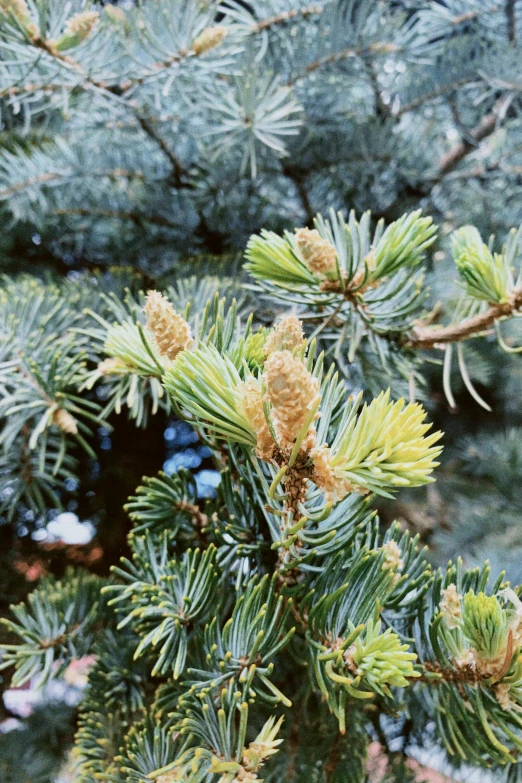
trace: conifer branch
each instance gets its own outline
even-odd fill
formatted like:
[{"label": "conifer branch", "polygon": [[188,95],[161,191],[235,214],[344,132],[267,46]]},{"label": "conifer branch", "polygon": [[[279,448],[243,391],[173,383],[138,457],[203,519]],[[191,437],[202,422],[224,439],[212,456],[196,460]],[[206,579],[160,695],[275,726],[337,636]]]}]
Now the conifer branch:
[{"label": "conifer branch", "polygon": [[186,173],[181,163],[154,126],[148,119],[136,111],[135,115],[138,122],[143,131],[152,139],[153,139],[168,159],[172,166],[172,177],[174,185],[179,188],[189,187],[188,183],[184,182],[183,178]]},{"label": "conifer branch", "polygon": [[[119,96],[132,86],[130,82],[122,88],[92,79],[81,65],[75,59],[63,54],[47,41],[39,37],[33,41],[34,45],[40,48],[53,58],[59,61],[66,67],[78,73],[82,78],[84,87],[91,88]],[[157,130],[142,114],[127,101],[125,105],[134,115],[141,128],[158,146],[172,165],[173,173],[173,180],[176,187],[187,187],[182,178],[185,172],[181,164]],[[162,67],[167,67],[171,65],[170,60],[167,64],[162,63]],[[172,62],[177,62],[180,58],[174,58]]]},{"label": "conifer branch", "polygon": [[325,6],[315,5],[310,5],[310,6],[298,9],[292,9],[262,20],[253,25],[251,29],[252,34],[264,31],[276,26],[290,22],[300,18],[305,18],[309,16],[320,15],[323,11]]},{"label": "conifer branch", "polygon": [[69,171],[52,172],[48,172],[15,184],[7,188],[0,190],[0,199],[5,199],[10,197],[10,196],[32,187],[35,185],[46,184],[68,178],[73,174],[72,169],[67,170]]},{"label": "conifer branch", "polygon": [[458,78],[447,84],[442,85],[411,101],[400,106],[394,116],[400,117],[409,112],[419,108],[425,104],[437,99],[462,87],[473,84],[475,80],[468,77]]},{"label": "conifer branch", "polygon": [[491,328],[497,320],[507,317],[518,311],[522,308],[522,291],[515,290],[509,302],[492,305],[484,312],[455,324],[444,327],[430,327],[416,326],[404,342],[404,346],[409,348],[426,349],[442,346],[446,344],[465,340],[485,332]]},{"label": "conifer branch", "polygon": [[491,7],[479,10],[473,10],[462,13],[452,17],[451,21],[452,25],[457,26],[465,23],[469,21],[473,21],[483,15],[486,15],[491,13],[495,13],[500,10],[501,5],[491,6]]},{"label": "conifer branch", "polygon": [[361,47],[350,47],[326,56],[314,61],[306,66],[304,70],[294,76],[287,82],[287,86],[293,86],[316,71],[322,68],[343,60],[374,55],[383,55],[400,52],[400,47],[392,42],[383,41],[381,42],[375,42],[367,46]]},{"label": "conifer branch", "polygon": [[81,77],[83,86],[87,88],[110,92],[114,92],[115,88],[107,83],[102,81],[97,81],[92,79],[82,65],[73,58],[59,51],[48,40],[41,38],[39,35],[32,39],[32,44],[36,47],[40,49],[68,70],[71,70],[76,73]]},{"label": "conifer branch", "polygon": [[0,90],[0,97],[8,97],[20,95],[25,95],[34,92],[52,93],[61,91],[78,89],[78,85],[74,84],[64,85],[60,83],[45,82],[39,83],[25,82],[21,85],[17,86],[10,86]]},{"label": "conifer branch", "polygon": [[494,107],[488,114],[484,115],[477,125],[467,134],[467,138],[463,139],[441,157],[433,182],[439,182],[443,180],[447,174],[453,171],[466,156],[475,150],[478,144],[494,132],[498,126],[508,102],[504,97],[497,101]]},{"label": "conifer branch", "polygon": [[[62,581],[44,580],[28,600],[14,607],[0,665],[14,672],[13,684],[74,678],[78,664],[86,663],[77,738],[78,780],[249,783],[306,777],[311,769],[330,782],[366,780],[372,723],[388,759],[386,780],[417,774],[406,754],[414,740],[434,744],[457,761],[515,780],[522,747],[522,603],[519,591],[484,565],[432,564],[445,533],[438,524],[431,556],[392,519],[391,499],[400,491],[429,486],[437,475],[441,433],[433,432],[422,405],[425,351],[444,348],[443,386],[451,405],[454,351],[464,389],[485,406],[471,380],[486,384],[494,354],[461,344],[494,328],[499,348],[511,355],[521,351],[508,327],[522,312],[522,228],[509,231],[503,244],[486,243],[474,226],[463,225],[448,236],[461,296],[448,325],[436,326],[437,309],[426,315],[436,225],[419,207],[432,202],[445,232],[466,222],[470,199],[487,202],[488,215],[477,213],[476,222],[503,234],[517,194],[520,80],[516,72],[516,2],[420,4],[403,14],[384,2],[274,4],[270,18],[245,4],[163,0],[123,10],[112,5],[77,12],[51,0],[48,18],[29,0],[0,0],[1,93],[5,98],[0,197],[14,236],[2,246],[2,258],[30,247],[25,264],[53,257],[75,268],[57,283],[21,275],[0,280],[0,520],[14,520],[12,536],[52,530],[49,513],[66,504],[80,483],[78,519],[84,519],[83,467],[74,449],[82,445],[96,470],[108,462],[96,454],[112,443],[114,463],[122,414],[147,431],[144,449],[153,464],[124,507],[131,521],[127,554],[107,581],[67,573]],[[502,564],[507,542],[517,542],[520,433],[454,442],[458,426],[444,438],[468,494],[454,505],[444,468],[438,508],[455,521],[451,550],[482,561],[476,542]],[[57,776],[15,759],[16,778],[49,779]],[[486,535],[496,522],[510,529],[497,553]],[[217,258],[193,255],[203,248],[222,254],[231,279],[216,276]],[[164,416],[168,415],[167,443],[187,449],[164,463]],[[485,116],[467,132],[470,96]],[[371,211],[313,215],[324,204]],[[248,281],[239,274],[235,253],[246,249]],[[180,457],[198,467],[170,471]],[[500,144],[483,143],[501,126]],[[209,276],[186,277],[195,265]],[[479,539],[466,520],[478,518]],[[109,444],[108,417],[117,434]]]}]

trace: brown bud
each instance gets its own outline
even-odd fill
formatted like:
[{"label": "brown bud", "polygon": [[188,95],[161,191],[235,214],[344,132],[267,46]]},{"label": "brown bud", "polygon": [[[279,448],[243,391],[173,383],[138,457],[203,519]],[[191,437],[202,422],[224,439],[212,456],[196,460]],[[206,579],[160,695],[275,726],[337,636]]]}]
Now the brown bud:
[{"label": "brown bud", "polygon": [[294,349],[304,347],[306,343],[303,332],[301,323],[295,315],[288,315],[282,319],[268,337],[264,346],[264,351],[267,356],[276,351],[285,350],[293,351]]},{"label": "brown bud", "polygon": [[206,27],[196,38],[192,44],[192,49],[198,56],[218,46],[223,41],[227,34],[227,28],[222,25],[215,25],[217,26]]},{"label": "brown bud", "polygon": [[274,450],[275,445],[268,426],[264,412],[261,385],[261,381],[251,376],[241,384],[238,390],[241,396],[241,411],[257,436],[256,453],[262,459],[269,460]]},{"label": "brown bud", "polygon": [[147,317],[147,328],[152,334],[156,345],[161,355],[173,360],[182,350],[190,349],[193,344],[190,327],[183,317],[176,313],[169,301],[160,293],[156,291],[149,291],[144,309]]},{"label": "brown bud", "polygon": [[77,423],[74,417],[64,408],[58,408],[53,415],[53,423],[64,432],[68,434],[77,434],[78,430]]},{"label": "brown bud", "polygon": [[336,272],[337,266],[337,256],[335,248],[328,240],[322,238],[317,229],[300,228],[302,229],[296,229],[295,234],[297,248],[304,262],[311,272],[320,276],[327,276]]},{"label": "brown bud", "polygon": [[[266,386],[266,397],[272,406],[272,416],[279,444],[283,448],[291,445],[296,439],[310,414],[312,409],[320,399],[319,384],[317,378],[313,377],[301,359],[295,357],[287,350],[273,352],[266,361],[264,378]],[[315,440],[315,430],[311,424],[302,446],[304,450],[313,447]],[[319,413],[315,413],[314,419],[318,418]]]}]

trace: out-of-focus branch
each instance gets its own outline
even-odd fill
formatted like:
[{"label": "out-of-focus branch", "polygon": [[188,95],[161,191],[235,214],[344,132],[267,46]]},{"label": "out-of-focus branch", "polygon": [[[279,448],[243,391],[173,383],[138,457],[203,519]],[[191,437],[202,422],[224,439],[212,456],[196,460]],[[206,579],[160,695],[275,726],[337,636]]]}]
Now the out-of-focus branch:
[{"label": "out-of-focus branch", "polygon": [[468,134],[466,138],[464,138],[442,156],[434,180],[434,184],[441,181],[448,173],[452,172],[465,157],[476,148],[481,141],[493,133],[503,115],[506,105],[506,98],[502,97],[488,114],[484,115],[480,121]]}]

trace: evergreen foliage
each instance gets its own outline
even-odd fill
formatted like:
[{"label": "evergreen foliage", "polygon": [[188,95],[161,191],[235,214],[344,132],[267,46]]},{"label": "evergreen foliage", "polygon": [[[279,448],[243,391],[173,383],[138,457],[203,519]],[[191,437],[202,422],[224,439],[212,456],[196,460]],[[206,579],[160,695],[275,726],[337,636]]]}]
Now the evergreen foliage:
[{"label": "evergreen foliage", "polygon": [[517,219],[520,155],[520,65],[516,47],[520,25],[519,2],[496,3],[492,0],[399,0],[322,0],[311,4],[273,0],[174,3],[170,0],[128,5],[4,0],[1,20],[3,147],[0,170],[0,195],[5,223],[14,228],[13,239],[3,241],[6,260],[22,248],[34,256],[72,265],[130,260],[149,270],[164,271],[193,253],[243,249],[249,235],[263,228],[277,231],[310,222],[315,212],[346,205],[391,220],[421,202],[427,212],[457,225],[476,222],[483,235],[504,233]]},{"label": "evergreen foliage", "polygon": [[[76,287],[84,302],[95,299],[101,314],[88,306],[52,345],[52,362],[42,335],[35,339],[31,360],[6,358],[4,404],[6,454],[32,423],[26,449],[47,460],[47,434],[61,437],[62,462],[78,429],[54,414],[64,410],[75,424],[83,412],[86,389],[101,388],[107,409],[95,408],[101,422],[125,400],[131,417],[144,425],[159,403],[193,425],[212,453],[223,480],[214,499],[201,506],[190,474],[146,478],[126,507],[134,523],[128,539],[132,557],[115,566],[110,582],[71,573],[60,582],[46,581],[4,623],[17,641],[4,645],[3,668],[14,667],[14,685],[39,677],[45,683],[79,658],[97,656],[82,705],[76,747],[80,780],[271,780],[282,764],[276,760],[307,702],[322,697],[322,707],[336,717],[339,750],[330,751],[332,774],[344,774],[345,755],[354,741],[353,720],[358,721],[358,779],[363,780],[366,747],[375,730],[374,714],[387,715],[392,725],[407,718],[421,738],[430,719],[436,718],[435,744],[460,761],[514,770],[522,740],[519,714],[522,601],[501,572],[493,583],[489,567],[466,570],[461,563],[434,571],[416,541],[396,525],[383,532],[370,506],[374,495],[392,498],[398,489],[426,485],[438,463],[441,433],[431,433],[420,403],[392,402],[389,390],[362,405],[362,395],[349,394],[350,378],[340,378],[335,358],[351,351],[350,330],[341,325],[361,322],[370,334],[380,308],[389,313],[390,290],[396,308],[408,318],[401,330],[381,333],[398,355],[479,336],[485,331],[483,318],[507,321],[520,313],[520,277],[511,264],[500,293],[496,271],[509,258],[519,263],[518,234],[494,259],[473,229],[459,230],[454,241],[456,272],[474,267],[467,298],[448,326],[422,326],[422,288],[414,309],[403,269],[417,267],[435,232],[430,221],[415,213],[379,228],[371,243],[353,214],[347,224],[339,214],[281,240],[274,233],[251,239],[246,265],[272,302],[286,301],[289,284],[303,293],[298,300],[308,337],[295,314],[282,315],[270,329],[243,318],[234,302],[215,295],[177,312],[168,297],[153,291],[124,299],[100,294],[97,279],[87,277]],[[59,293],[38,317],[47,324],[61,312]],[[55,386],[45,385],[40,365],[48,366]],[[330,331],[334,313],[340,333],[332,346]],[[365,304],[366,286],[371,286],[373,311]],[[293,276],[296,263],[313,276]],[[22,322],[9,317],[14,335]],[[488,285],[493,293],[483,301],[481,293]],[[378,718],[378,739],[387,736]]]},{"label": "evergreen foliage", "polygon": [[[377,742],[388,763],[386,781],[408,781],[419,746],[429,746],[456,770],[465,765],[510,783],[522,779],[522,582],[519,490],[522,467],[519,399],[522,297],[522,227],[518,228],[520,121],[519,2],[325,0],[318,2],[163,0],[112,6],[73,0],[0,0],[0,82],[4,141],[0,168],[2,215],[12,234],[1,249],[7,270],[0,289],[0,514],[16,533],[39,530],[98,466],[102,438],[126,418],[147,433],[168,419],[192,428],[220,480],[207,498],[190,472],[165,470],[143,477],[124,507],[132,524],[122,561],[100,576],[77,568],[46,578],[2,620],[0,667],[12,687],[50,684],[86,661],[91,665],[79,707],[74,744],[75,782],[234,783],[262,781],[367,782],[371,744]],[[70,715],[50,708],[43,728],[32,717],[0,740],[4,778],[53,783],[70,743]],[[513,429],[467,435],[440,410],[463,401],[471,410],[501,410]],[[434,552],[406,528],[419,509],[441,517],[430,540]],[[11,273],[19,252],[42,264],[37,275]]]}]

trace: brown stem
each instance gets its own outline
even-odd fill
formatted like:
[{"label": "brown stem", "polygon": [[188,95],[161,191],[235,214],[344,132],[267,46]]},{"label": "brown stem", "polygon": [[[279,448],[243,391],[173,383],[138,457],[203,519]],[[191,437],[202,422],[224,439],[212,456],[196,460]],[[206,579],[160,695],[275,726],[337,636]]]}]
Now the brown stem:
[{"label": "brown stem", "polygon": [[33,38],[32,39],[32,44],[36,47],[44,51],[54,59],[59,61],[73,70],[84,78],[85,78],[87,84],[98,89],[111,90],[105,82],[97,82],[89,78],[87,73],[83,67],[76,61],[72,58],[59,52],[52,44],[52,43],[38,36]]},{"label": "brown stem", "polygon": [[70,169],[68,174],[63,172],[48,172],[44,174],[36,176],[24,181],[11,186],[0,191],[0,199],[4,199],[20,191],[38,184],[46,184],[46,183],[61,179],[65,176],[70,176],[71,171]]},{"label": "brown stem", "polygon": [[111,85],[104,82],[98,82],[90,78],[87,72],[79,63],[69,56],[59,52],[51,42],[36,36],[32,41],[33,45],[48,53],[52,57],[60,61],[74,70],[85,79],[84,87],[91,87],[115,94],[120,95],[128,91],[132,88],[143,83],[146,77],[152,75],[156,75],[159,70],[166,69],[188,57],[189,54],[199,56],[190,49],[183,49],[162,61],[156,62],[145,76],[140,76],[128,79],[118,85]]},{"label": "brown stem", "polygon": [[[437,686],[443,682],[451,683],[457,686],[465,684],[475,685],[481,681],[481,677],[473,667],[464,665],[458,668],[444,668],[437,662],[432,663],[426,660],[424,667],[428,675],[423,674],[419,677],[411,680],[412,684],[416,682]],[[430,677],[429,674],[435,674],[439,677]]]},{"label": "brown stem", "polygon": [[478,18],[482,14],[496,13],[500,9],[501,5],[497,5],[489,8],[484,9],[477,11],[473,11],[465,12],[454,17],[453,17],[451,21],[454,26],[464,23],[468,21],[472,21]]},{"label": "brown stem", "polygon": [[[476,126],[467,132],[466,136],[441,157],[432,174],[427,174],[425,178],[414,185],[406,183],[400,191],[397,198],[387,209],[380,213],[374,214],[375,219],[395,220],[398,216],[404,212],[405,204],[413,202],[418,205],[419,200],[431,198],[433,187],[445,181],[448,175],[456,169],[462,160],[478,147],[479,143],[490,135],[497,129],[507,107],[509,98],[503,95],[496,103],[492,110],[482,118]],[[409,108],[416,108],[415,103],[403,109],[404,112]],[[510,89],[511,85],[506,84],[506,89]]]},{"label": "brown stem", "polygon": [[441,346],[448,343],[459,342],[486,331],[500,318],[507,317],[522,307],[522,290],[515,290],[509,302],[498,304],[492,304],[485,312],[469,318],[457,324],[451,324],[445,327],[434,327],[416,326],[404,344],[404,347],[418,349],[427,349]]},{"label": "brown stem", "polygon": [[292,9],[262,20],[256,24],[251,29],[251,33],[257,33],[271,28],[277,25],[289,22],[297,18],[298,17],[305,18],[312,15],[319,15],[324,11],[323,6],[316,6],[312,5],[301,9]]},{"label": "brown stem", "polygon": [[469,77],[463,77],[433,90],[415,99],[399,108],[395,115],[397,117],[401,117],[408,112],[416,109],[428,102],[444,95],[447,93],[472,83]]},{"label": "brown stem", "polygon": [[399,47],[390,42],[377,42],[366,47],[348,48],[324,57],[310,63],[304,70],[297,74],[287,82],[287,86],[291,86],[315,71],[327,65],[335,63],[344,59],[348,59],[371,54],[387,54],[399,51]]},{"label": "brown stem", "polygon": [[441,158],[435,179],[434,184],[441,181],[449,172],[453,171],[460,162],[484,139],[492,133],[496,129],[498,122],[501,117],[506,104],[506,99],[503,97],[497,102],[492,110],[481,119],[477,126],[470,131],[467,138],[463,139],[445,154]]},{"label": "brown stem", "polygon": [[50,83],[25,83],[19,86],[14,85],[0,90],[0,97],[7,97],[39,91],[46,93],[53,92],[57,92],[69,89],[71,90],[76,88],[77,84],[65,85]]},{"label": "brown stem", "polygon": [[196,537],[200,545],[206,549],[208,546],[208,542],[205,536],[206,528],[208,527],[209,521],[208,515],[201,511],[201,509],[196,505],[184,500],[174,501],[174,509],[190,514],[192,523]]},{"label": "brown stem", "polygon": [[31,454],[29,448],[29,443],[31,432],[28,426],[24,425],[21,430],[22,436],[21,452],[22,472],[22,480],[26,486],[30,486],[34,479],[33,470],[31,460]]},{"label": "brown stem", "polygon": [[[102,82],[98,82],[90,78],[84,68],[71,57],[61,54],[49,41],[39,38],[34,38],[33,44],[44,51],[54,59],[59,61],[80,75],[84,80],[84,86],[93,88],[116,95],[120,94],[131,87],[134,83],[129,83],[118,87]],[[180,162],[151,123],[144,117],[127,101],[126,105],[129,110],[133,112],[139,125],[146,134],[156,142],[171,164],[173,169],[173,182],[178,187],[188,187],[182,180],[185,172]],[[177,63],[181,56],[185,56],[187,52],[181,52],[170,60]],[[161,67],[166,67],[172,63],[160,63]]]},{"label": "brown stem", "polygon": [[478,12],[470,11],[455,16],[451,19],[451,23],[455,26],[476,19],[478,16]]},{"label": "brown stem", "polygon": [[160,135],[152,123],[146,118],[136,112],[136,118],[140,126],[149,137],[154,140],[165,155],[171,164],[173,169],[172,176],[174,183],[177,187],[188,187],[183,181],[183,177],[186,173],[179,160],[170,149],[163,138]]}]

